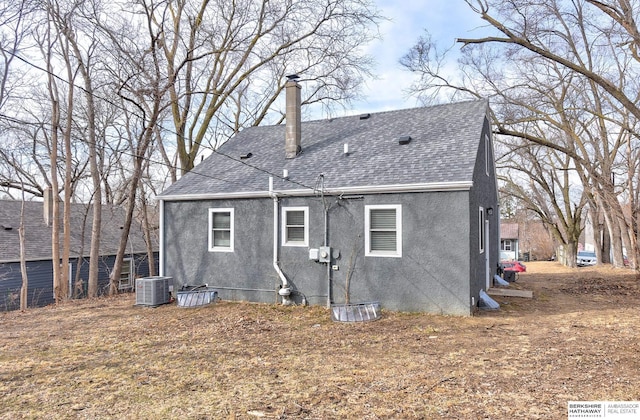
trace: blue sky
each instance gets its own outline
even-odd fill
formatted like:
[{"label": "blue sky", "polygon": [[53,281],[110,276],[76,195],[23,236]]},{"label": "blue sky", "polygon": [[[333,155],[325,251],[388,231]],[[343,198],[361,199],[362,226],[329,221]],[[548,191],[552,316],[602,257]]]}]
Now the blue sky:
[{"label": "blue sky", "polygon": [[[369,47],[370,53],[376,58],[377,64],[375,72],[379,78],[367,81],[367,88],[363,93],[367,98],[354,104],[349,114],[381,111],[413,107],[419,105],[414,98],[409,98],[404,91],[412,82],[412,75],[401,69],[397,61],[411,48],[426,29],[430,32],[433,40],[437,41],[441,48],[448,48],[455,44],[455,38],[473,36],[475,30],[484,23],[469,7],[463,0],[409,0],[402,2],[395,0],[377,0],[376,2],[383,15],[391,20],[382,23],[380,29],[382,40],[373,42]],[[457,45],[453,49],[460,49]]]}]

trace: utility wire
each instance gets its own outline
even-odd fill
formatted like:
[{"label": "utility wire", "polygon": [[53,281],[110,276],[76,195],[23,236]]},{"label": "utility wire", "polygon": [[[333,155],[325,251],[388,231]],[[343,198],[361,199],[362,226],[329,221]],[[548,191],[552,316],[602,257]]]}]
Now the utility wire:
[{"label": "utility wire", "polygon": [[[213,152],[230,160],[244,165],[261,172],[278,177],[279,178],[300,186],[304,188],[311,189],[311,188],[300,182],[276,175],[269,171],[254,165],[249,164],[239,159],[238,159],[213,149]],[[199,172],[196,167],[188,172],[203,177],[243,187],[247,185],[235,181]],[[0,114],[0,118],[6,119],[14,123],[26,125],[32,125],[44,128],[44,130],[49,130],[48,127],[42,127],[43,124],[26,121]],[[150,157],[145,156],[141,158],[151,164],[167,167],[178,171],[180,168],[162,161],[156,160]],[[138,157],[135,153],[128,150],[119,150],[114,148],[110,143],[106,142],[104,145],[115,154],[120,154],[135,158]],[[284,196],[292,196],[289,194],[285,194],[279,193]],[[85,144],[90,142],[82,140]]]},{"label": "utility wire", "polygon": [[[121,110],[130,112],[137,117],[142,119],[144,118],[129,109],[125,108],[119,104],[88,90],[83,87],[64,79],[52,72],[22,57],[13,51],[0,47],[0,50],[11,55],[29,66],[33,68],[49,75],[72,87],[80,90],[96,99],[103,101]],[[202,145],[202,146],[223,157],[274,177],[302,187],[308,189],[313,190],[313,188],[303,183],[282,176],[274,173],[268,170],[246,162],[223,153],[216,149]],[[199,172],[193,169],[189,172],[208,178],[237,185],[246,186],[239,183]],[[24,124],[41,126],[44,124],[25,121],[2,114],[0,114],[1,118],[20,124]],[[149,157],[141,157],[149,163],[167,167],[178,171],[180,168],[171,164],[154,160]],[[106,143],[112,152],[118,152],[133,157],[137,157],[135,153],[131,152],[121,151],[114,150],[110,144]],[[163,126],[158,126],[160,130],[177,136],[177,133]]]}]

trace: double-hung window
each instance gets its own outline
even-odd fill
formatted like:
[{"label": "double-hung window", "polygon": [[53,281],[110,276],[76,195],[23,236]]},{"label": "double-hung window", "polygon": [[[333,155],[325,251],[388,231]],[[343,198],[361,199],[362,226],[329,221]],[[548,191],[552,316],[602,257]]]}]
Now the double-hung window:
[{"label": "double-hung window", "polygon": [[365,205],[365,256],[398,257],[402,257],[402,210],[401,205]]},{"label": "double-hung window", "polygon": [[308,246],[309,230],[309,224],[308,207],[283,207],[282,212],[282,243],[286,246],[299,246],[301,247]]},{"label": "double-hung window", "polygon": [[121,290],[130,289],[134,287],[133,280],[133,267],[131,258],[124,258],[122,264],[121,270],[119,278],[118,289]]},{"label": "double-hung window", "polygon": [[209,252],[234,252],[234,208],[213,208],[209,210]]}]

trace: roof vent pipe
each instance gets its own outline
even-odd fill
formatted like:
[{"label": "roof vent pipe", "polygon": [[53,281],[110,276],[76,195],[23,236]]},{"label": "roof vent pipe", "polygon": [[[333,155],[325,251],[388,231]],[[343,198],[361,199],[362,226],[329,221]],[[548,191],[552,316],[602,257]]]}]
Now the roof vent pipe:
[{"label": "roof vent pipe", "polygon": [[411,142],[412,139],[411,136],[402,136],[398,139],[398,143],[401,145],[405,145]]},{"label": "roof vent pipe", "polygon": [[283,169],[283,177],[284,179],[288,179],[289,177],[289,173],[288,169]]},{"label": "roof vent pipe", "polygon": [[349,154],[349,146],[346,142],[344,145],[344,154],[347,155]]},{"label": "roof vent pipe", "polygon": [[285,145],[285,158],[290,159],[295,158],[301,151],[301,88],[297,81],[298,75],[291,75],[285,84],[286,106],[286,122]]}]

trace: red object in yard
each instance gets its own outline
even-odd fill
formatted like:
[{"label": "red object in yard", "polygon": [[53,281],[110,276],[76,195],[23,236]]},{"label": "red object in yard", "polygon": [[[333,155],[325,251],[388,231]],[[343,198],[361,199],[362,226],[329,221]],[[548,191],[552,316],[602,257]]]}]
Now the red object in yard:
[{"label": "red object in yard", "polygon": [[504,261],[500,263],[504,271],[525,272],[526,272],[526,266],[518,261]]}]

